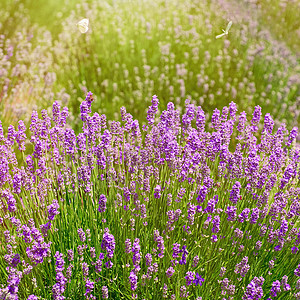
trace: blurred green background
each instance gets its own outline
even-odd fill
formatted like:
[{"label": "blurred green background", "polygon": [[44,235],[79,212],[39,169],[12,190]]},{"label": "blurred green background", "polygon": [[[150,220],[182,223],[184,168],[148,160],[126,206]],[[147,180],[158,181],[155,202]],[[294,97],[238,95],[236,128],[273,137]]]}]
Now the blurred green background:
[{"label": "blurred green background", "polygon": [[[32,110],[51,109],[52,102],[57,100],[63,105],[68,105],[71,115],[70,121],[77,130],[82,124],[78,116],[80,104],[88,91],[92,91],[96,99],[92,110],[107,114],[108,119],[118,119],[120,106],[125,106],[130,113],[141,122],[145,122],[145,113],[153,95],[157,95],[160,101],[160,110],[164,110],[168,101],[173,101],[179,109],[183,108],[185,99],[189,99],[210,114],[215,107],[220,108],[232,101],[237,103],[239,109],[250,113],[255,105],[261,105],[263,113],[269,112],[279,123],[283,121],[292,126],[299,124],[300,112],[300,69],[299,64],[300,40],[299,1],[276,0],[272,1],[197,0],[107,1],[87,1],[27,0],[21,1],[5,0],[0,3],[0,101],[0,118],[5,128],[10,124],[16,125],[19,119],[24,119],[28,124]],[[90,25],[87,34],[81,34],[75,24],[83,18],[89,18]],[[215,38],[227,25],[230,19],[233,23],[228,35],[220,39]]]}]

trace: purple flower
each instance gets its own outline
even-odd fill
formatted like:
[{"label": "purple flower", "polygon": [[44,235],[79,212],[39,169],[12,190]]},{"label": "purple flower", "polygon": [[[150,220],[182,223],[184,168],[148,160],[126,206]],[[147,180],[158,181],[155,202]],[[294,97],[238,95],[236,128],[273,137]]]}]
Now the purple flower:
[{"label": "purple flower", "polygon": [[164,240],[162,236],[161,237],[158,230],[155,230],[154,233],[154,241],[156,241],[159,253],[158,252],[158,257],[161,258],[164,256],[164,248],[165,250],[164,244]]},{"label": "purple flower", "polygon": [[187,289],[185,286],[181,286],[180,289],[180,298],[188,298],[189,294],[189,290],[188,292]]},{"label": "purple flower", "polygon": [[173,267],[169,267],[166,272],[166,276],[169,278],[173,275],[175,271]]},{"label": "purple flower", "polygon": [[296,138],[298,134],[298,129],[299,128],[295,127],[291,130],[289,137],[288,136],[288,141],[286,142],[286,146],[288,146],[289,147]]},{"label": "purple flower", "polygon": [[205,279],[201,277],[197,272],[193,281],[193,282],[195,285],[195,286],[199,285],[202,286],[202,285],[205,280]]},{"label": "purple flower", "polygon": [[87,93],[86,99],[85,97],[85,101],[87,101],[88,105],[91,106],[91,105],[94,100],[92,95],[94,94],[90,91]]},{"label": "purple flower", "polygon": [[125,242],[125,253],[130,253],[131,251],[131,243],[130,239],[126,239]]},{"label": "purple flower", "polygon": [[45,258],[49,256],[51,252],[50,248],[51,242],[48,243],[48,244],[44,242],[33,242],[31,249],[29,246],[26,250],[26,253],[28,257],[34,264],[38,264],[43,262]]},{"label": "purple flower", "polygon": [[201,107],[200,105],[197,109],[196,118],[196,125],[197,129],[201,132],[203,132],[205,128],[205,114],[202,108]]},{"label": "purple flower", "polygon": [[161,187],[162,186],[158,185],[154,188],[154,196],[157,200],[158,199],[161,197]]},{"label": "purple flower", "polygon": [[148,252],[145,256],[146,264],[148,266],[150,266],[152,263],[152,255],[149,253]]},{"label": "purple flower", "polygon": [[280,281],[277,280],[272,283],[272,287],[270,293],[270,294],[272,297],[276,297],[278,293],[282,292],[281,291],[280,284],[281,286]]},{"label": "purple flower", "polygon": [[218,130],[220,125],[220,111],[217,109],[215,109],[213,113],[211,121],[212,127],[213,128],[216,130]]},{"label": "purple flower", "polygon": [[262,246],[262,242],[258,240],[256,243],[255,248],[256,250],[260,250]]},{"label": "purple flower", "polygon": [[233,186],[231,191],[230,194],[229,200],[234,204],[238,204],[237,203],[240,199],[240,191],[241,185],[239,181],[237,181]]},{"label": "purple flower", "polygon": [[195,276],[195,272],[189,271],[186,273],[186,278],[185,276],[186,281],[186,285],[191,285],[192,281],[193,281]]},{"label": "purple flower", "polygon": [[23,225],[22,227],[23,233],[22,231],[23,237],[23,241],[24,239],[25,243],[31,243],[33,239],[31,236],[31,230],[27,225]]},{"label": "purple flower", "polygon": [[91,294],[91,293],[94,288],[94,284],[96,284],[92,281],[88,279],[87,278],[85,286],[86,288],[85,297],[86,297]]},{"label": "purple flower", "polygon": [[115,244],[115,239],[113,235],[109,233],[109,229],[107,228],[104,230],[106,231],[103,235],[102,243],[101,244],[101,248],[107,252],[107,256],[108,258],[112,258],[114,254]]},{"label": "purple flower", "polygon": [[62,272],[64,269],[64,263],[65,263],[63,259],[63,254],[58,252],[58,250],[54,256],[56,259],[56,272]]},{"label": "purple flower", "polygon": [[93,247],[91,247],[90,250],[90,254],[91,258],[96,258],[96,249]]},{"label": "purple flower", "polygon": [[246,219],[247,221],[250,211],[250,209],[249,208],[245,208],[242,212],[238,217],[238,221],[241,223],[245,222]]},{"label": "purple flower", "polygon": [[252,131],[257,131],[257,129],[258,129],[256,125],[259,123],[261,116],[261,108],[260,106],[256,106],[254,111],[253,113],[253,117],[251,122],[252,126]]},{"label": "purple flower", "polygon": [[18,299],[18,297],[17,295],[19,286],[22,276],[22,272],[21,272],[14,268],[10,267],[9,267],[6,269],[8,273],[8,277],[7,282],[9,294],[10,298],[14,299]]},{"label": "purple flower", "polygon": [[213,242],[217,242],[218,241],[218,237],[216,235],[212,235],[211,240]]},{"label": "purple flower", "polygon": [[86,262],[82,262],[84,263],[81,263],[82,271],[84,279],[88,279],[87,278],[89,274],[89,266]]},{"label": "purple flower", "polygon": [[177,243],[174,243],[173,246],[173,252],[172,256],[173,258],[177,258],[178,257],[180,252],[181,252],[180,247],[181,245]]},{"label": "purple flower", "polygon": [[85,100],[85,101],[82,102],[80,106],[81,118],[82,121],[85,122],[86,122],[88,117],[91,112],[91,104],[93,100],[92,94],[93,93],[89,92]]},{"label": "purple flower", "polygon": [[107,261],[105,264],[106,268],[108,269],[112,268],[113,264],[111,261]]},{"label": "purple flower", "polygon": [[57,271],[56,278],[56,283],[53,285],[52,290],[52,294],[54,299],[64,299],[63,293],[65,292],[65,287],[67,282],[67,278],[65,278],[62,272],[64,269],[64,267],[63,254],[56,252],[55,256],[56,260],[56,273]]},{"label": "purple flower", "polygon": [[215,195],[213,198],[208,201],[206,209],[204,211],[211,213],[214,213],[215,207],[218,201],[218,195]]},{"label": "purple flower", "polygon": [[74,260],[74,253],[72,249],[68,250],[67,249],[67,253],[69,262],[70,262]]},{"label": "purple flower", "polygon": [[198,203],[203,203],[205,200],[205,198],[208,192],[208,190],[206,186],[200,186],[197,192],[198,195],[197,198]]},{"label": "purple flower", "polygon": [[134,241],[133,245],[132,250],[131,250],[133,254],[133,259],[132,257],[133,263],[134,265],[138,265],[139,264],[141,260],[140,245],[140,241],[137,237]]},{"label": "purple flower", "polygon": [[14,197],[9,191],[8,189],[4,189],[6,190],[2,191],[2,197],[6,199],[7,201],[7,205],[9,212],[15,212],[17,209],[16,205],[16,201]]},{"label": "purple flower", "polygon": [[19,263],[21,263],[20,256],[20,254],[16,254],[12,257],[11,266],[14,268],[16,268]]},{"label": "purple flower", "polygon": [[247,287],[244,295],[242,299],[245,300],[258,300],[262,298],[263,296],[263,291],[262,286],[264,282],[264,278],[262,277],[254,277],[252,281],[249,283]]},{"label": "purple flower", "polygon": [[104,299],[108,299],[108,290],[107,286],[102,286],[102,290],[101,288],[102,292],[102,298]]},{"label": "purple flower", "polygon": [[164,284],[163,289],[163,298],[167,298],[167,294],[168,288],[166,284]]},{"label": "purple flower", "polygon": [[283,177],[281,180],[281,183],[279,188],[282,189],[285,187],[293,176],[296,176],[296,166],[292,165],[294,164],[289,164],[285,170]]},{"label": "purple flower", "polygon": [[212,224],[213,224],[212,231],[214,233],[218,233],[220,230],[220,217],[221,216],[217,215],[213,217]]},{"label": "purple flower", "polygon": [[263,132],[266,132],[271,135],[272,133],[273,128],[274,124],[274,122],[270,114],[268,112],[265,116],[264,123],[264,127]]},{"label": "purple flower", "polygon": [[194,269],[197,265],[200,259],[198,255],[197,255],[193,258],[193,262],[192,266]]},{"label": "purple flower", "polygon": [[230,118],[233,119],[234,123],[236,121],[236,117],[237,107],[235,103],[234,102],[230,102],[229,106],[229,110]]},{"label": "purple flower", "polygon": [[98,211],[102,213],[103,212],[105,212],[106,208],[107,199],[105,195],[101,194],[99,200],[98,205],[99,203]]},{"label": "purple flower", "polygon": [[300,263],[294,271],[295,276],[300,277]]},{"label": "purple flower", "polygon": [[85,233],[82,228],[80,228],[77,230],[80,240],[82,241],[80,242],[85,242],[86,238]]},{"label": "purple flower", "polygon": [[282,277],[281,284],[281,286],[283,290],[283,291],[287,291],[291,290],[291,288],[289,284],[287,283],[288,277],[289,276],[285,275]]},{"label": "purple flower", "polygon": [[135,273],[134,272],[130,272],[129,279],[129,281],[131,286],[131,290],[133,291],[137,289],[137,277]]},{"label": "purple flower", "polygon": [[155,113],[156,114],[158,110],[158,105],[159,101],[156,95],[155,94],[152,98],[152,104],[153,105],[149,106],[147,113],[147,117],[148,123],[150,126],[154,124]]},{"label": "purple flower", "polygon": [[59,214],[58,207],[59,209],[59,205],[57,200],[53,200],[52,204],[47,207],[48,209],[49,216],[48,217],[49,220],[53,220],[56,215]]},{"label": "purple flower", "polygon": [[40,226],[41,230],[42,233],[44,237],[47,237],[48,236],[48,232],[51,228],[51,224],[52,226],[51,222],[47,222],[46,224]]},{"label": "purple flower", "polygon": [[180,261],[179,259],[179,264],[184,265],[185,265],[187,261],[186,262],[186,258],[189,252],[188,252],[186,248],[188,248],[184,245],[182,248],[182,250],[180,252],[182,253],[182,257]]},{"label": "purple flower", "polygon": [[14,191],[16,194],[20,194],[21,193],[22,181],[22,175],[19,173],[15,174],[15,175],[13,179],[13,187]]},{"label": "purple flower", "polygon": [[250,265],[248,263],[248,258],[246,255],[241,261],[241,262],[236,265],[235,268],[234,272],[237,274],[240,274],[241,277],[245,277],[250,268]]},{"label": "purple flower", "polygon": [[131,193],[128,188],[129,187],[124,187],[123,189],[124,199],[127,203],[128,202],[130,201],[130,197]]},{"label": "purple flower", "polygon": [[236,212],[237,208],[234,206],[229,206],[228,205],[227,210],[226,212],[228,216],[227,220],[230,221],[235,221],[236,217]]},{"label": "purple flower", "polygon": [[53,122],[57,125],[59,124],[60,112],[60,105],[56,100],[53,104],[52,109],[52,118]]},{"label": "purple flower", "polygon": [[257,221],[259,217],[259,213],[260,211],[257,207],[252,209],[252,213],[250,218],[250,222],[251,224],[255,224]]},{"label": "purple flower", "polygon": [[240,113],[238,127],[237,125],[237,130],[242,133],[244,130],[245,124],[247,120],[247,117],[245,112],[241,112],[243,113]]}]

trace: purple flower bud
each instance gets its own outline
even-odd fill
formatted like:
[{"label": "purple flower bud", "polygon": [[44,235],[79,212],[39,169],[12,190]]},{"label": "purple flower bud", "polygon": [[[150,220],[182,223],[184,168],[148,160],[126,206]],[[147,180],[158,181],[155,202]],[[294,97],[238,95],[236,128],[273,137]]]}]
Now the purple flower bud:
[{"label": "purple flower bud", "polygon": [[205,280],[205,279],[201,277],[197,272],[193,281],[193,282],[195,285],[195,286],[199,285],[202,286],[202,285]]},{"label": "purple flower bud", "polygon": [[281,291],[280,284],[281,286],[280,281],[277,280],[272,283],[272,287],[270,293],[270,294],[272,297],[276,297],[278,293],[282,292]]},{"label": "purple flower bud", "polygon": [[193,281],[195,276],[195,272],[189,271],[185,274],[188,276],[185,277],[186,281],[186,285],[191,285],[192,281]]},{"label": "purple flower bud", "polygon": [[240,191],[241,185],[239,181],[236,181],[232,188],[232,190],[231,190],[229,199],[233,204],[237,204],[237,203],[240,199]]},{"label": "purple flower bud", "polygon": [[77,230],[80,240],[82,241],[80,242],[85,242],[86,238],[85,233],[82,228],[80,228]]},{"label": "purple flower bud", "polygon": [[289,147],[296,138],[298,135],[298,129],[297,127],[293,127],[293,128],[290,133],[290,134],[286,143],[286,147],[287,146]]},{"label": "purple flower bud", "polygon": [[99,206],[98,210],[100,213],[105,212],[106,208],[107,199],[105,195],[101,194],[99,200],[98,205],[99,203]]},{"label": "purple flower bud", "polygon": [[115,239],[113,235],[109,233],[109,232],[108,228],[105,229],[108,231],[103,234],[103,239],[101,244],[101,248],[107,252],[107,256],[108,258],[112,258],[114,254],[115,244]]},{"label": "purple flower bud", "polygon": [[154,119],[156,114],[158,110],[158,105],[159,101],[156,95],[155,94],[152,98],[152,104],[153,105],[149,106],[147,113],[147,117],[148,123],[150,126],[154,124]]},{"label": "purple flower bud", "polygon": [[74,253],[72,249],[68,250],[67,249],[67,253],[69,262],[70,262],[74,260]]},{"label": "purple flower bud", "polygon": [[133,291],[137,289],[137,277],[135,273],[134,272],[130,272],[129,279],[131,286],[131,290]]},{"label": "purple flower bud", "polygon": [[53,220],[56,215],[59,214],[58,207],[59,209],[59,205],[57,200],[53,200],[52,204],[48,206],[47,207],[49,215],[48,218],[49,220]]},{"label": "purple flower bud", "polygon": [[264,280],[264,278],[263,277],[257,278],[259,277],[254,277],[252,281],[250,282],[246,288],[245,294],[244,295],[242,299],[245,300],[249,300],[258,299],[256,300],[262,299],[263,295],[263,291],[262,287]]},{"label": "purple flower bud", "polygon": [[173,275],[175,271],[173,267],[169,267],[166,272],[166,276],[169,278]]},{"label": "purple flower bud", "polygon": [[107,286],[102,286],[102,290],[101,288],[102,292],[102,298],[104,299],[108,299],[108,290]]}]

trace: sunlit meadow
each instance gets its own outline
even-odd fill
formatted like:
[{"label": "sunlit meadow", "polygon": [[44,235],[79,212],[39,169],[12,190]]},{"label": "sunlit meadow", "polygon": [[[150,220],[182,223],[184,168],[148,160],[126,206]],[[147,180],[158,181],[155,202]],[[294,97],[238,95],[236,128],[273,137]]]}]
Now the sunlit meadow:
[{"label": "sunlit meadow", "polygon": [[[275,13],[277,8],[277,14],[283,12],[280,5],[274,6],[269,16],[275,26],[264,26],[265,19],[258,13],[267,11],[267,0],[264,6],[248,2],[216,0],[212,1],[167,1],[90,1],[86,2],[66,1],[64,7],[55,0],[36,6],[32,0],[20,1],[6,0],[6,5],[2,4],[2,55],[0,67],[0,77],[3,121],[8,126],[11,121],[16,122],[21,118],[28,121],[32,108],[44,109],[50,107],[54,100],[58,100],[63,104],[69,104],[70,112],[74,118],[73,125],[78,129],[78,108],[86,93],[92,89],[95,98],[94,111],[100,110],[112,119],[116,119],[120,106],[124,105],[140,122],[151,98],[155,93],[165,106],[170,100],[182,107],[186,98],[196,105],[200,104],[207,111],[227,105],[232,99],[238,104],[240,109],[250,113],[254,105],[260,105],[264,113],[271,113],[275,120],[283,120],[293,126],[299,121],[299,53],[299,22],[297,18],[300,2],[285,1],[288,12],[279,20]],[[81,34],[75,24],[86,16],[90,21],[90,28],[86,34]],[[227,24],[230,19],[234,22],[229,35],[219,40],[214,39]],[[293,36],[293,47],[285,41],[287,36]],[[280,34],[277,24],[282,24]]]},{"label": "sunlit meadow", "polygon": [[[300,77],[299,73],[300,33],[298,15],[300,3],[296,1],[170,0],[136,1],[55,1],[7,0],[0,2],[0,299],[40,300],[45,299],[147,299],[247,300],[300,299],[300,150],[297,126],[300,120]],[[84,18],[90,18],[87,33],[80,32],[75,24]],[[226,36],[216,39],[230,20],[234,23]]]}]

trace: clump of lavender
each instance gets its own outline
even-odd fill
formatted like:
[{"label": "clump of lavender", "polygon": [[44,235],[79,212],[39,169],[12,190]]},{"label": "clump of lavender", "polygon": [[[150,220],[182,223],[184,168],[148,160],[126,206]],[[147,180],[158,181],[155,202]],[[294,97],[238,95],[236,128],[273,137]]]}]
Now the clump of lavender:
[{"label": "clump of lavender", "polygon": [[[300,214],[299,203],[300,150],[296,142],[296,129],[289,133],[284,124],[277,128],[268,114],[261,125],[262,111],[258,106],[249,121],[245,112],[237,116],[237,107],[232,103],[221,111],[215,110],[210,124],[201,107],[196,107],[188,101],[182,118],[172,102],[158,117],[158,99],[154,98],[147,120],[150,127],[140,130],[138,122],[123,108],[121,122],[107,122],[105,115],[91,114],[92,97],[90,93],[81,108],[83,131],[77,134],[60,119],[62,112],[56,103],[53,107],[53,119],[44,111],[40,119],[38,113],[33,113],[30,138],[33,149],[20,150],[11,126],[0,142],[1,160],[0,175],[2,179],[0,187],[1,244],[0,253],[3,265],[1,273],[3,280],[0,292],[16,298],[42,297],[60,299],[69,297],[95,299],[99,290],[103,299],[120,299],[121,294],[147,298],[150,292],[154,299],[172,297],[214,299],[262,299],[266,297],[298,297],[300,269],[297,257],[300,240],[300,229],[297,221]],[[29,152],[22,165],[18,165],[15,151]],[[33,292],[32,278],[42,278],[34,283],[38,286]],[[40,286],[42,281],[48,287]],[[19,144],[23,136],[20,132]]]}]

